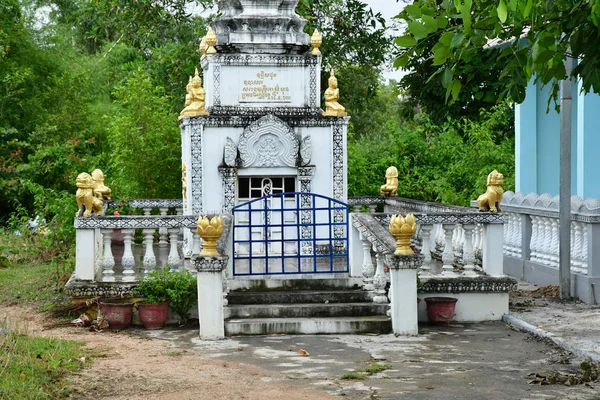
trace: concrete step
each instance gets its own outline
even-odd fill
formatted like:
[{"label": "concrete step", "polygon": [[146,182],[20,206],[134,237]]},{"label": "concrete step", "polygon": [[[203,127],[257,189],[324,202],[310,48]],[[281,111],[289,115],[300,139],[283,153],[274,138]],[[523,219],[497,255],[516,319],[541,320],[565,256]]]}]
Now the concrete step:
[{"label": "concrete step", "polygon": [[225,322],[225,334],[229,336],[242,335],[296,334],[345,334],[368,333],[391,333],[391,321],[389,317],[379,316],[364,316],[362,317],[342,317],[320,318],[268,318],[240,319],[230,320]]},{"label": "concrete step", "polygon": [[314,290],[288,291],[233,291],[228,294],[228,300],[230,305],[246,304],[288,304],[311,303],[349,303],[372,302],[373,293],[360,290],[328,290],[324,291]]},{"label": "concrete step", "polygon": [[292,278],[276,278],[272,277],[268,279],[241,278],[237,278],[229,281],[229,286],[232,291],[245,290],[257,291],[300,290],[343,290],[358,289],[363,286],[362,278],[328,278],[311,276],[307,278],[296,277]]},{"label": "concrete step", "polygon": [[258,318],[300,318],[345,317],[376,316],[378,315],[385,316],[390,304],[378,304],[370,302],[371,303],[338,303],[320,304],[316,303],[298,304],[246,304],[230,305],[224,308],[225,319]]}]

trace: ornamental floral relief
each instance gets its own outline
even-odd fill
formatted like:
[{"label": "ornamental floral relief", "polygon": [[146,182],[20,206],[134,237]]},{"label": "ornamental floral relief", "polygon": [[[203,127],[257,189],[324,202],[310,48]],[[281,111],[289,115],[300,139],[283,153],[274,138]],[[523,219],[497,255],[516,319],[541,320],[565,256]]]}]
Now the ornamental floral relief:
[{"label": "ornamental floral relief", "polygon": [[267,115],[253,122],[245,129],[240,138],[238,147],[241,163],[241,167],[280,167],[282,166],[293,167],[297,166],[299,148],[299,139],[290,126],[280,119],[272,115]]}]

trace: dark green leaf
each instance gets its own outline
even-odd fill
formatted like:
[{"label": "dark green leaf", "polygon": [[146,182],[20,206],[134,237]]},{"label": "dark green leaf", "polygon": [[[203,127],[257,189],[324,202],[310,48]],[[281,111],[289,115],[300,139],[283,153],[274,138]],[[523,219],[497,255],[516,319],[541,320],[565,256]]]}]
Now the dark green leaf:
[{"label": "dark green leaf", "polygon": [[409,21],[407,25],[409,30],[414,36],[417,40],[425,38],[427,36],[428,32],[425,26],[419,22],[415,21]]},{"label": "dark green leaf", "polygon": [[403,47],[408,48],[415,46],[417,42],[415,38],[411,36],[403,36],[396,38],[395,43],[399,46]]}]

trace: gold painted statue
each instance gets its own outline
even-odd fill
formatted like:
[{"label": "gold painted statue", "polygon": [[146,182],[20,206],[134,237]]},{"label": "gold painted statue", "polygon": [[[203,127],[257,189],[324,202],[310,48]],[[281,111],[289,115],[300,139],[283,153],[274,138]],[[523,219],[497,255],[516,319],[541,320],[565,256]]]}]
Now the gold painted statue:
[{"label": "gold painted statue", "polygon": [[[94,189],[96,185],[91,175],[87,173],[82,173],[77,176],[76,183],[77,188],[76,197],[78,208],[76,215],[76,217],[82,216],[85,217],[90,216],[92,212],[96,215],[101,215],[103,211],[103,202],[101,196],[100,198],[94,194]],[[85,208],[82,210],[82,205]]]},{"label": "gold painted statue", "polygon": [[318,30],[316,28],[315,30],[311,37],[310,42],[313,48],[311,52],[312,55],[316,56],[321,55],[321,51],[319,49],[322,43],[322,37]]},{"label": "gold painted statue", "polygon": [[111,190],[109,187],[105,186],[104,181],[104,176],[103,172],[99,169],[95,169],[92,173],[92,178],[94,182],[94,196],[102,200],[106,199],[110,200]]},{"label": "gold painted statue", "polygon": [[502,187],[504,176],[496,170],[494,170],[488,175],[487,182],[487,189],[485,193],[478,197],[477,202],[479,206],[480,211],[484,211],[501,212],[500,205],[501,201],[503,197],[503,189]]},{"label": "gold painted statue", "polygon": [[182,179],[181,177],[182,183],[182,189],[184,202],[188,201],[187,200],[187,167],[185,163],[184,163],[182,167]]},{"label": "gold painted statue", "polygon": [[186,107],[181,111],[178,121],[184,117],[193,117],[203,115],[210,115],[205,109],[205,92],[202,86],[202,81],[196,68],[194,78],[191,77],[186,88],[187,93],[186,96]]},{"label": "gold painted statue", "polygon": [[323,113],[324,116],[336,116],[336,117],[349,115],[345,111],[345,107],[338,103],[340,92],[339,93],[337,78],[335,77],[333,68],[332,67],[330,77],[328,81],[329,85],[325,92],[325,103],[326,109]]},{"label": "gold painted statue", "polygon": [[390,166],[386,171],[386,184],[381,186],[380,190],[380,194],[386,196],[397,196],[398,184],[398,172],[396,167]]}]

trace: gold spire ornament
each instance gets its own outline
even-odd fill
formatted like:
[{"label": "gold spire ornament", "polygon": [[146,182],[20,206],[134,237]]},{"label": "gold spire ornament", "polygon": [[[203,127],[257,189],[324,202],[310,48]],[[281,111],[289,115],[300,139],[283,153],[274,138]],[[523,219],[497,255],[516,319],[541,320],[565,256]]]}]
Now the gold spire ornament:
[{"label": "gold spire ornament", "polygon": [[206,49],[206,54],[213,54],[217,53],[217,52],[214,46],[216,46],[217,42],[217,37],[212,27],[210,27],[205,37],[205,42],[208,47],[207,51]]},{"label": "gold spire ornament", "polygon": [[192,117],[204,115],[205,116],[210,114],[205,109],[205,92],[202,86],[202,81],[199,75],[198,69],[196,67],[194,78],[191,77],[186,88],[187,93],[186,96],[186,107],[181,112],[178,120],[180,120],[184,117]]},{"label": "gold spire ornament", "polygon": [[397,241],[397,247],[394,255],[410,255],[415,254],[410,245],[410,239],[416,232],[416,219],[413,214],[409,214],[404,217],[400,215],[393,215],[390,221],[389,229],[391,234],[394,236]]},{"label": "gold spire ornament", "polygon": [[345,107],[338,103],[340,95],[337,78],[335,76],[333,68],[331,69],[330,77],[328,81],[329,87],[326,89],[324,97],[325,97],[325,102],[326,110],[322,114],[325,116],[339,117],[348,115],[345,111]]},{"label": "gold spire ornament", "polygon": [[390,166],[386,171],[386,184],[381,186],[380,190],[380,194],[386,196],[397,196],[398,184],[398,171],[396,167]]},{"label": "gold spire ornament", "polygon": [[207,216],[200,216],[197,223],[197,231],[199,235],[203,240],[203,248],[199,256],[219,256],[217,249],[217,242],[224,230],[224,222],[222,216],[218,215],[211,219]]},{"label": "gold spire ornament", "polygon": [[201,59],[203,59],[205,58],[207,53],[207,48],[206,37],[207,36],[203,37],[199,45],[199,49],[202,55],[201,54]]},{"label": "gold spire ornament", "polygon": [[184,163],[182,167],[182,179],[181,177],[182,183],[182,190],[183,198],[184,202],[187,202],[187,167],[185,163]]},{"label": "gold spire ornament", "polygon": [[502,188],[504,176],[496,170],[494,170],[487,176],[487,188],[486,192],[478,197],[477,201],[480,211],[501,212],[500,205],[504,193]]},{"label": "gold spire ornament", "polygon": [[318,30],[316,28],[315,30],[311,37],[310,42],[313,48],[312,52],[311,53],[312,55],[317,56],[321,55],[321,51],[319,49],[322,43],[322,37]]}]

